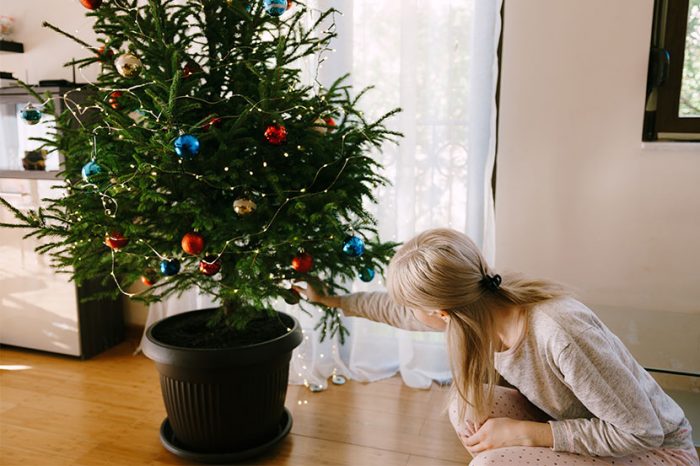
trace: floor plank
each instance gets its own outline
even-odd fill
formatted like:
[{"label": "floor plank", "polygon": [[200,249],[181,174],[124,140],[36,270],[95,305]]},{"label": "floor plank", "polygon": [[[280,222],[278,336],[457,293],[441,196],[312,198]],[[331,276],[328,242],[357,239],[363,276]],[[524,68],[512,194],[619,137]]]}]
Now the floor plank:
[{"label": "floor plank", "polygon": [[[171,454],[159,442],[158,429],[165,416],[157,374],[153,363],[143,356],[132,356],[135,341],[129,341],[87,361],[15,348],[0,348],[0,464],[9,466],[48,465],[112,466],[117,465],[183,465],[188,463]],[[351,381],[342,386],[331,385],[325,392],[313,393],[302,386],[289,386],[286,405],[295,419],[291,434],[275,448],[259,458],[243,463],[253,465],[306,466],[312,464],[334,465],[451,466],[467,464],[469,458],[454,434],[444,411],[447,389],[436,385],[429,390],[410,389],[397,377],[374,383],[359,383]]]}]

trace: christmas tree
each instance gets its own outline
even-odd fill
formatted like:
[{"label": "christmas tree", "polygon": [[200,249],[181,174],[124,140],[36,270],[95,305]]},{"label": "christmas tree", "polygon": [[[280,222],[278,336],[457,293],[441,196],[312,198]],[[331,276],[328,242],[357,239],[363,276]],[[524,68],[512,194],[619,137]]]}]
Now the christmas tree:
[{"label": "christmas tree", "polygon": [[[80,89],[84,102],[77,104],[70,93],[66,96],[67,110],[58,116],[56,135],[44,141],[46,147],[64,154],[65,195],[35,211],[21,212],[0,199],[20,221],[15,227],[31,228],[28,236],[47,237],[50,241],[38,249],[52,257],[54,266],[72,274],[78,283],[97,276],[118,293],[149,304],[196,286],[216,297],[222,306],[216,321],[228,328],[243,329],[249,321],[271,312],[271,302],[280,297],[293,304],[300,298],[290,287],[292,281],[322,281],[331,292],[344,289],[342,284],[357,277],[369,282],[388,260],[396,244],[380,242],[366,202],[376,202],[372,190],[386,182],[368,151],[399,135],[383,126],[395,110],[374,121],[366,121],[357,104],[364,91],[354,95],[344,76],[327,88],[303,82],[299,62],[311,58],[319,62],[336,33],[333,21],[336,10],[310,11],[303,3],[280,0],[148,0],[80,0],[95,19],[94,27],[101,43],[91,45],[53,25],[44,25],[83,44],[90,55],[67,65],[103,64],[97,81]],[[336,310],[326,308],[319,322],[323,335],[346,334]],[[140,279],[149,287],[141,293],[127,293],[129,286]],[[42,112],[55,112],[49,99]],[[27,109],[28,124],[38,109]]]}]

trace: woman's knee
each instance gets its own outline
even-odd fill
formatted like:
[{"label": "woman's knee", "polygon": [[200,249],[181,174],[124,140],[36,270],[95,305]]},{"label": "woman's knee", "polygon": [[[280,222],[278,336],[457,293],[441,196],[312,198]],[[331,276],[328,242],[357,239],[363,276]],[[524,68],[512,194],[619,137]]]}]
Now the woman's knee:
[{"label": "woman's knee", "polygon": [[473,459],[469,464],[469,466],[491,466],[503,464],[507,458],[497,450],[489,450],[481,453],[474,457]]},{"label": "woman's knee", "polygon": [[461,436],[471,436],[475,431],[475,425],[471,422],[464,418],[460,416],[459,409],[459,402],[455,396],[450,403],[448,409],[448,413],[450,421],[454,428],[456,433]]}]

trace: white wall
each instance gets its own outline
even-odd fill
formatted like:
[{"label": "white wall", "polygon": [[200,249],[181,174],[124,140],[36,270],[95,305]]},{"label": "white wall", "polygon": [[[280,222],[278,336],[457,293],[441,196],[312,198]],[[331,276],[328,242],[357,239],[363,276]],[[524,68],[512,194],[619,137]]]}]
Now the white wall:
[{"label": "white wall", "polygon": [[[93,20],[84,15],[88,11],[76,0],[1,0],[0,5],[0,14],[15,17],[15,32],[11,39],[24,44],[25,54],[0,53],[0,70],[13,72],[14,77],[33,84],[45,79],[63,79],[72,80],[72,72],[70,68],[64,68],[63,64],[73,59],[87,56],[92,52],[84,50],[81,45],[41,25],[47,21],[67,32],[71,33],[90,44],[96,43],[95,35],[92,29]],[[97,65],[83,70],[84,76],[76,68],[76,82],[84,82],[95,79],[98,71]]]},{"label": "white wall", "polygon": [[641,142],[646,76],[652,16],[653,0],[526,0],[506,0],[503,54],[496,203],[497,227],[497,267],[556,279],[577,287],[581,297],[591,305],[633,313],[637,311],[673,311],[700,315],[700,145],[676,145],[655,150],[643,149]]}]

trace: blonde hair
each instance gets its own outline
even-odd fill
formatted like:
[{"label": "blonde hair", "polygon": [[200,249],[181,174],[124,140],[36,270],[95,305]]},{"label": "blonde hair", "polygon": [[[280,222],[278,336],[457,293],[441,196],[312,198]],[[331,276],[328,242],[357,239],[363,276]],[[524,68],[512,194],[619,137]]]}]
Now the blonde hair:
[{"label": "blonde hair", "polygon": [[387,287],[390,295],[395,302],[410,308],[425,311],[446,310],[450,317],[447,327],[447,341],[453,378],[452,389],[458,401],[460,418],[464,418],[469,407],[469,419],[479,422],[487,417],[493,400],[493,388],[497,381],[497,374],[494,365],[494,352],[499,350],[499,341],[494,335],[493,309],[515,305],[527,312],[532,305],[565,295],[564,288],[550,281],[528,279],[516,274],[502,274],[499,287],[487,286],[489,278],[495,275],[473,241],[464,234],[451,229],[440,228],[424,231],[405,243],[392,258],[387,271]]}]

